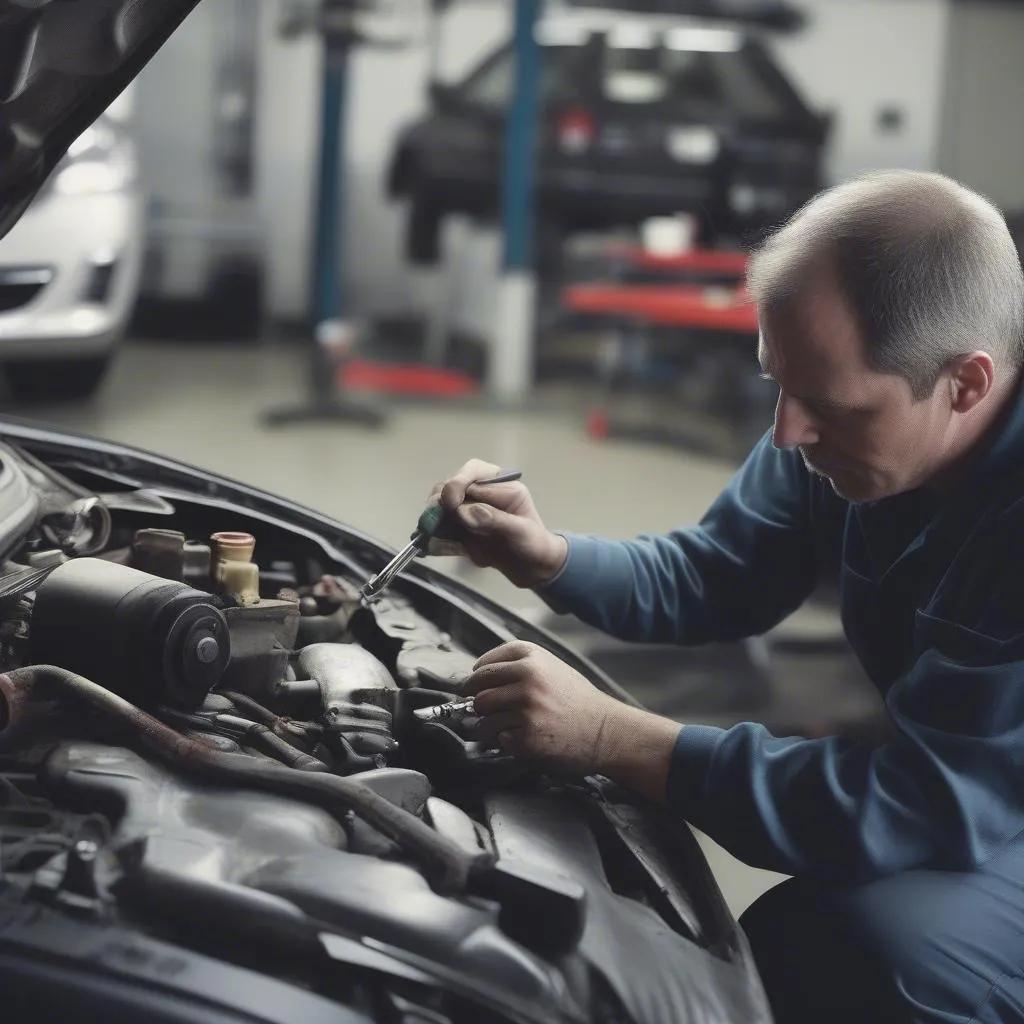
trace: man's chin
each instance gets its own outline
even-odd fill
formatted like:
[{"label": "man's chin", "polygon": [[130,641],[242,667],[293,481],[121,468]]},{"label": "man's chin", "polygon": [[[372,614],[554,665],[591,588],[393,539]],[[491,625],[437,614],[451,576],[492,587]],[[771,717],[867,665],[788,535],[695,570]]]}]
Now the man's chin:
[{"label": "man's chin", "polygon": [[801,456],[807,470],[814,475],[823,478],[831,479],[835,470],[828,467],[813,460],[801,448]]},{"label": "man's chin", "polygon": [[840,497],[852,503],[871,501],[878,497],[868,480],[848,471],[828,468],[815,464],[804,455],[804,461],[807,468],[814,475],[828,481],[835,493]]},{"label": "man's chin", "polygon": [[839,497],[853,504],[870,502],[879,500],[886,495],[877,488],[872,486],[870,481],[850,474],[841,474],[834,476],[823,474]]}]

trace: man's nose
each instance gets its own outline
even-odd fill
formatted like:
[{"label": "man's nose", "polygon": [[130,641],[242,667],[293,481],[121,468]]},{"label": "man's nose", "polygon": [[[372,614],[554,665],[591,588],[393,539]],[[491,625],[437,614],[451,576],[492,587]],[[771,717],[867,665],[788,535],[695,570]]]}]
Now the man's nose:
[{"label": "man's nose", "polygon": [[801,407],[799,403],[788,397],[780,391],[775,414],[773,434],[773,445],[781,449],[792,448],[802,445],[811,445],[819,441],[819,434],[813,420]]}]

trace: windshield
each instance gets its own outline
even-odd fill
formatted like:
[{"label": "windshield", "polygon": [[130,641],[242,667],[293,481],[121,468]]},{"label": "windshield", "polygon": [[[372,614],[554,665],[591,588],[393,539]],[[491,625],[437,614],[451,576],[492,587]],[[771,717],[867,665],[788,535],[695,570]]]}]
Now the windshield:
[{"label": "windshield", "polygon": [[[544,47],[541,51],[539,90],[539,97],[542,104],[567,98],[579,87],[581,77],[589,63],[592,68],[600,58],[593,46],[562,45]],[[511,103],[514,86],[514,56],[511,48],[505,48],[466,79],[458,89],[461,97],[474,105],[491,110],[504,110]]]},{"label": "windshield", "polygon": [[[597,36],[576,44],[544,45],[541,50],[540,103],[573,99],[627,105],[689,120],[717,120],[733,118],[774,119],[793,115],[793,98],[747,46],[733,50],[689,49],[657,42],[652,45],[604,45],[603,37]],[[458,90],[465,102],[492,111],[505,111],[512,99],[514,83],[514,55],[507,47],[463,81]]]},{"label": "windshield", "polygon": [[718,119],[740,116],[750,118],[779,118],[787,115],[789,104],[788,96],[754,64],[747,51],[723,52],[684,50],[667,48],[607,47],[604,52],[602,90],[606,101],[644,106],[656,105],[670,107],[677,116],[696,119]]}]

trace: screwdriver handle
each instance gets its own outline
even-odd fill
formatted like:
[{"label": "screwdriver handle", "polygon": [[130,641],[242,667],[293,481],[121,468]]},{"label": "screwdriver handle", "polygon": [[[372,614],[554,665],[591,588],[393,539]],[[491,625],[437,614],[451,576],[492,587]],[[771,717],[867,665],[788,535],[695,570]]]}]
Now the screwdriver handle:
[{"label": "screwdriver handle", "polygon": [[[427,507],[419,517],[416,530],[412,534],[410,539],[424,550],[431,539],[438,535],[444,521],[451,512],[437,501]],[[516,481],[522,478],[522,471],[507,471],[493,478],[474,482],[483,485],[490,485]]]}]

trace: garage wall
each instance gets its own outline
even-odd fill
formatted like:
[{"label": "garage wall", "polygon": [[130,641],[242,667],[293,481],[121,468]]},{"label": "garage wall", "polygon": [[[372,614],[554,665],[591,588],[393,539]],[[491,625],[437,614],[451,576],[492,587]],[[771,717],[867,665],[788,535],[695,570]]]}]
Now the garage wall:
[{"label": "garage wall", "polygon": [[[797,38],[774,43],[781,60],[814,104],[841,109],[829,171],[837,178],[877,165],[937,166],[944,58],[950,26],[950,0],[803,0],[813,19],[809,30]],[[260,215],[269,243],[269,309],[278,318],[302,317],[307,307],[312,192],[318,127],[320,48],[316,38],[281,40],[277,29],[288,0],[258,0],[260,40],[257,177]],[[396,131],[423,108],[427,69],[426,47],[422,43],[404,52],[356,51],[351,68],[346,195],[348,225],[344,265],[349,310],[358,315],[413,306],[412,279],[401,259],[402,210],[386,203],[381,182]],[[201,154],[175,151],[174,126],[196,118],[208,86],[201,71],[209,36],[201,30],[205,3],[184,27],[173,57],[178,70],[161,74],[158,88],[147,89],[138,99],[139,115],[160,128],[149,133],[143,147],[150,173],[168,189],[195,194],[203,193]],[[442,78],[456,78],[508,33],[510,4],[505,0],[479,0],[455,5],[447,17],[441,55]],[[483,263],[465,293],[481,297],[494,260],[467,254],[469,261]],[[881,131],[876,117],[887,105],[901,108],[905,119],[899,131]],[[972,144],[963,133],[948,142],[947,162],[964,160],[951,154]],[[484,242],[488,255],[497,249],[492,242]]]},{"label": "garage wall", "polygon": [[315,176],[321,50],[315,37],[301,37],[282,42],[278,31],[285,5],[277,0],[261,0],[258,45],[257,125],[256,130],[257,164],[256,193],[267,244],[266,306],[270,315],[281,318],[302,317],[309,303],[308,265],[311,231],[310,205]]},{"label": "garage wall", "polygon": [[948,51],[948,71],[939,147],[939,169],[981,192],[1008,211],[1024,211],[1024,15],[1023,5],[972,0],[954,5]]},{"label": "garage wall", "polygon": [[[859,172],[885,166],[933,170],[937,163],[945,58],[951,18],[951,0],[802,0],[812,20],[806,32],[790,40],[778,40],[774,50],[813,103],[838,112],[828,171],[834,181]],[[903,122],[899,130],[885,130],[878,120],[887,107],[902,110]]]},{"label": "garage wall", "polygon": [[[393,140],[400,127],[424,109],[428,62],[426,42],[402,51],[358,49],[350,64],[345,205],[348,228],[343,257],[348,309],[356,314],[406,306],[410,283],[401,258],[402,208],[388,204],[381,188]],[[284,4],[278,0],[262,0],[260,129],[261,173],[260,189],[271,248],[270,310],[284,318],[300,317],[307,308],[307,270],[311,225],[310,199],[314,185],[319,109],[320,47],[312,37],[282,43],[276,29]],[[509,5],[501,0],[481,1],[456,8],[446,18],[440,51],[442,78],[457,78],[507,33]]]},{"label": "garage wall", "polygon": [[[207,207],[213,198],[212,160],[214,119],[209,111],[214,82],[217,11],[214,5],[200,4],[185,20],[136,80],[134,132],[137,140],[141,180],[157,210],[169,210],[188,218]],[[170,295],[193,295],[204,285],[206,240],[181,234],[167,252],[168,265],[164,268],[161,284]]]}]

